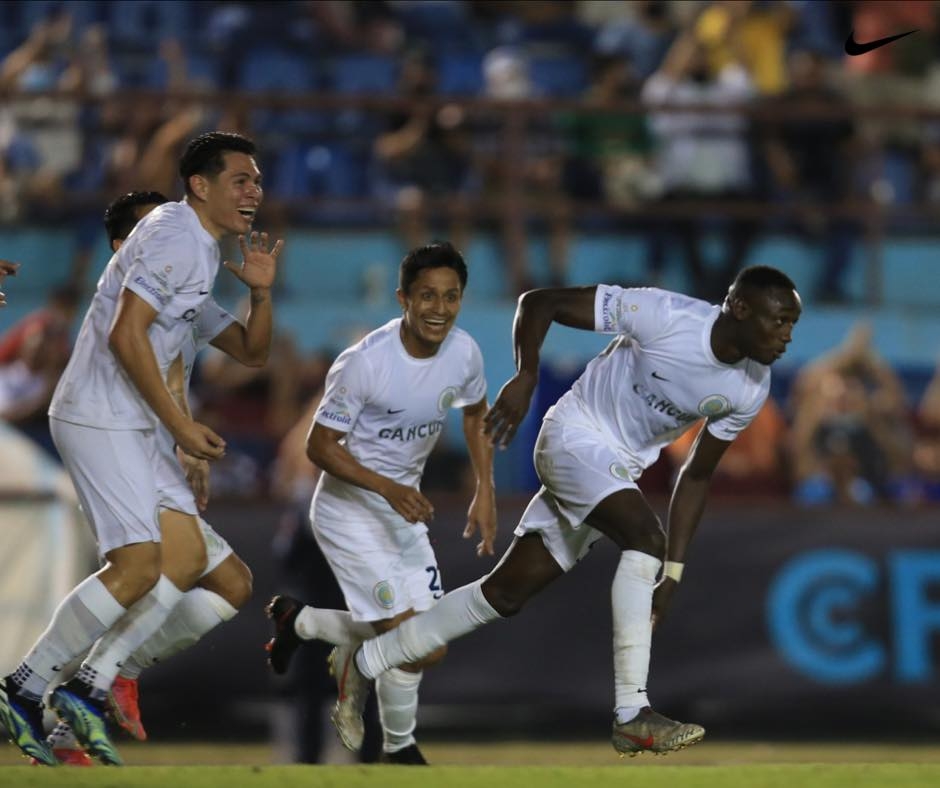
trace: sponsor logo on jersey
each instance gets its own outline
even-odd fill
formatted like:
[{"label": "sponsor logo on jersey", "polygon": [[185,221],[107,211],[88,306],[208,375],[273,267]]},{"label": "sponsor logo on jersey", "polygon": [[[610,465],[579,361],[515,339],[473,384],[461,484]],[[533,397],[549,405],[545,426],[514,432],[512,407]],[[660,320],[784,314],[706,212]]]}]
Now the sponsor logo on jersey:
[{"label": "sponsor logo on jersey", "polygon": [[714,394],[705,398],[699,403],[698,408],[699,413],[704,416],[710,418],[725,415],[731,411],[731,405],[729,400],[721,394]]},{"label": "sponsor logo on jersey", "polygon": [[684,411],[669,400],[649,390],[642,383],[636,383],[633,387],[634,392],[639,395],[650,408],[654,410],[676,419],[679,424],[686,424],[699,418],[699,414],[691,414]]},{"label": "sponsor logo on jersey", "polygon": [[159,288],[151,284],[140,275],[135,277],[134,282],[147,292],[157,299],[161,306],[165,306],[169,300],[169,295]]},{"label": "sponsor logo on jersey", "polygon": [[615,478],[626,481],[632,481],[631,476],[629,471],[625,465],[614,462],[609,467],[609,471]]},{"label": "sponsor logo on jersey", "polygon": [[347,425],[351,424],[352,420],[349,412],[323,409],[320,414],[327,419],[342,424]]},{"label": "sponsor logo on jersey", "polygon": [[384,428],[380,430],[378,434],[379,438],[406,442],[418,439],[425,439],[433,436],[441,432],[444,424],[444,420],[437,420],[431,422],[418,425],[413,425],[409,427]]},{"label": "sponsor logo on jersey", "polygon": [[374,586],[373,593],[375,599],[378,604],[385,609],[389,609],[393,607],[395,599],[394,591],[391,585],[388,581],[383,580],[379,582]]}]

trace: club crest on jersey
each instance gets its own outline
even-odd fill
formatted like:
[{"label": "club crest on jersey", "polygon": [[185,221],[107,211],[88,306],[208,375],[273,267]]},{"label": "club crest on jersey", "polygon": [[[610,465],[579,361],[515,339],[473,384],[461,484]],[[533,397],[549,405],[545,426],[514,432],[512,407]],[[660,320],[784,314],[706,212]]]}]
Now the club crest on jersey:
[{"label": "club crest on jersey", "polygon": [[718,394],[714,394],[703,399],[698,406],[698,412],[702,415],[708,418],[715,417],[729,413],[731,409],[730,401],[722,395]]},{"label": "club crest on jersey", "polygon": [[610,473],[616,478],[625,481],[632,481],[631,476],[629,471],[625,465],[615,462],[610,465],[609,468]]},{"label": "club crest on jersey", "polygon": [[389,610],[393,607],[395,598],[394,591],[391,585],[388,581],[382,580],[374,586],[373,593],[376,602],[382,607]]},{"label": "club crest on jersey", "polygon": [[438,404],[439,412],[444,413],[449,408],[450,408],[457,396],[457,389],[454,387],[448,387],[442,391],[439,397]]}]

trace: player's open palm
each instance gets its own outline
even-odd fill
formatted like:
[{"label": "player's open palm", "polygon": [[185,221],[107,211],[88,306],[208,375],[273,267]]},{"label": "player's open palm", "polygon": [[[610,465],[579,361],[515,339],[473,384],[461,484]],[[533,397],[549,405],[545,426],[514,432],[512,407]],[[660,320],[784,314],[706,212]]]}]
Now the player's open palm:
[{"label": "player's open palm", "polygon": [[190,421],[174,435],[175,442],[182,451],[195,458],[205,460],[217,460],[224,456],[225,450],[225,443],[223,439],[207,426],[194,421]]},{"label": "player's open palm", "polygon": [[491,492],[478,492],[472,500],[468,512],[467,524],[463,533],[463,538],[470,539],[475,533],[479,533],[480,540],[476,547],[476,553],[479,558],[485,555],[495,556],[494,544],[497,528],[497,517],[495,495]]},{"label": "player's open palm", "polygon": [[392,482],[382,494],[395,511],[411,523],[427,522],[433,518],[434,511],[431,503],[420,491],[414,488]]},{"label": "player's open palm", "polygon": [[177,448],[177,456],[183,469],[187,481],[192,489],[197,506],[200,511],[205,511],[208,505],[210,490],[209,484],[210,476],[210,470],[208,461],[195,458],[183,452]]},{"label": "player's open palm", "polygon": [[246,241],[245,235],[238,238],[243,260],[241,264],[225,261],[224,266],[247,286],[253,289],[257,288],[266,289],[272,287],[275,279],[277,264],[277,259],[284,245],[283,240],[277,240],[273,247],[269,249],[269,239],[267,233],[252,232]]},{"label": "player's open palm", "polygon": [[511,442],[518,428],[528,411],[536,383],[534,376],[520,372],[508,381],[501,389],[496,399],[484,418],[484,430],[492,445],[503,448]]}]

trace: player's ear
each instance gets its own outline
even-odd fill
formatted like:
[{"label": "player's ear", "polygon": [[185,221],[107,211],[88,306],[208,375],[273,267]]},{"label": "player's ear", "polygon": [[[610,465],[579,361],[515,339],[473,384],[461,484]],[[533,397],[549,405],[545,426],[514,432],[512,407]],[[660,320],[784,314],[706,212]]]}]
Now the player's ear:
[{"label": "player's ear", "polygon": [[396,297],[400,306],[401,306],[402,310],[406,310],[406,297],[404,293],[401,288],[397,288],[395,292],[396,292]]},{"label": "player's ear", "polygon": [[209,186],[209,180],[202,175],[197,174],[190,177],[189,182],[190,189],[195,196],[202,201],[206,200],[208,196]]},{"label": "player's ear", "polygon": [[732,314],[737,320],[745,320],[750,316],[753,310],[748,301],[736,292],[735,294],[729,294],[728,299],[729,306]]}]

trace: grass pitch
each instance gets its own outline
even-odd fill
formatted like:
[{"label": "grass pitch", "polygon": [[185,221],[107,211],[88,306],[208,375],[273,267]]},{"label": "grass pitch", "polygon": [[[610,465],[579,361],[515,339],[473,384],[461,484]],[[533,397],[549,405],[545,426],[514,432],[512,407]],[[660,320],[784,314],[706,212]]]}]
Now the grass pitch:
[{"label": "grass pitch", "polygon": [[83,769],[30,767],[11,745],[0,750],[0,787],[5,788],[261,788],[502,788],[591,788],[637,786],[648,788],[925,788],[940,785],[940,747],[888,745],[820,745],[708,742],[664,758],[649,756],[619,760],[607,744],[513,742],[469,745],[430,742],[422,747],[429,760],[438,765],[419,769],[389,766],[328,766],[270,765],[274,754],[268,745],[127,745],[121,748],[128,767]]}]

